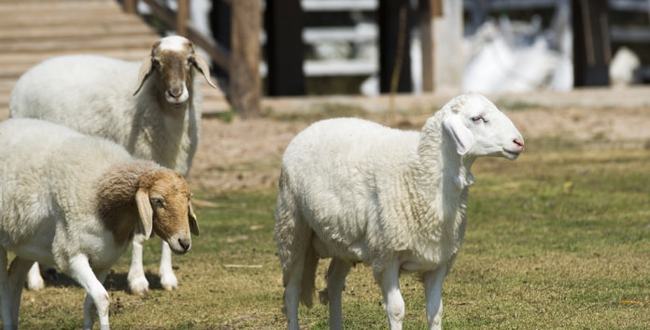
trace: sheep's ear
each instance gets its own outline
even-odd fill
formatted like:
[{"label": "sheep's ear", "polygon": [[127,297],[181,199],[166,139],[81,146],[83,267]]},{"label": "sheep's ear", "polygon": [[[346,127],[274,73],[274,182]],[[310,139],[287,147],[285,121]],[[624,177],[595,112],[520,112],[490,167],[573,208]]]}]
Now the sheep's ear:
[{"label": "sheep's ear", "polygon": [[138,82],[138,86],[136,90],[133,95],[136,95],[141,89],[144,83],[151,73],[153,68],[153,58],[149,55],[143,62],[140,68],[139,73]]},{"label": "sheep's ear", "polygon": [[213,82],[210,76],[210,68],[206,61],[200,56],[198,54],[194,54],[193,56],[193,60],[192,62],[197,70],[201,73],[209,85],[216,89],[218,89],[217,85]]},{"label": "sheep's ear", "polygon": [[456,146],[457,153],[462,156],[466,154],[471,148],[474,145],[475,141],[473,134],[462,122],[461,118],[457,115],[453,114],[448,116],[444,119],[443,124],[444,129],[452,138]]},{"label": "sheep's ear", "polygon": [[138,234],[142,235],[147,239],[151,236],[152,230],[153,216],[153,212],[149,198],[148,192],[143,188],[139,188],[137,192],[135,197],[138,210],[140,218],[137,228]]},{"label": "sheep's ear", "polygon": [[188,212],[190,231],[194,236],[199,236],[199,228],[196,215],[195,215],[191,202],[189,202],[188,205]]}]

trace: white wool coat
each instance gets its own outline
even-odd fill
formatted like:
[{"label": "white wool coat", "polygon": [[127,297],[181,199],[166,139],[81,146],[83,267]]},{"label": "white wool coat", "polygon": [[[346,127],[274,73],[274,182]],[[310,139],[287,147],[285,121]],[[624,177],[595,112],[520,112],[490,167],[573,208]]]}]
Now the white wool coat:
[{"label": "white wool coat", "polygon": [[[292,247],[302,245],[292,243],[294,229],[303,221],[317,235],[313,242],[319,257],[335,256],[345,260],[370,264],[379,272],[388,258],[397,257],[403,261],[402,269],[417,271],[433,269],[439,264],[452,262],[460,247],[464,236],[467,187],[471,180],[471,174],[463,172],[464,166],[449,161],[458,158],[452,146],[446,144],[442,139],[441,122],[447,110],[441,110],[429,119],[421,132],[396,130],[365,120],[347,118],[326,120],[315,123],[295,137],[284,154],[278,201],[276,235],[284,268],[289,267],[296,252]],[[445,164],[445,153],[451,155]]]},{"label": "white wool coat", "polygon": [[[69,268],[69,258],[80,253],[87,255],[93,269],[106,270],[116,261],[127,246],[129,241],[119,243],[114,240],[111,231],[104,227],[97,212],[97,186],[102,175],[113,165],[133,161],[131,156],[120,146],[104,139],[86,136],[60,125],[33,119],[10,119],[0,124],[0,245],[20,256],[49,266],[53,266],[64,272]],[[139,221],[135,217],[130,221]]]}]

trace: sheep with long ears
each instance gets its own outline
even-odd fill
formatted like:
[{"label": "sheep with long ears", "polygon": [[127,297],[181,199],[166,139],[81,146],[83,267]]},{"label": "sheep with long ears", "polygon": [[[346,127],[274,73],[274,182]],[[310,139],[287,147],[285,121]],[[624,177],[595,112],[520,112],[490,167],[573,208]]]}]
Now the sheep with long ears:
[{"label": "sheep with long ears", "polygon": [[284,303],[289,329],[298,329],[298,301],[311,305],[315,274],[319,258],[332,258],[327,275],[327,287],[323,292],[324,301],[329,301],[329,323],[331,329],[340,329],[342,325],[341,299],[346,276],[353,264],[362,262],[371,266],[376,280],[382,291],[384,304],[391,329],[401,329],[405,309],[399,286],[399,274],[403,270],[422,274],[426,299],[426,309],[430,329],[440,329],[442,316],[442,284],[461,246],[465,231],[468,188],[474,181],[470,169],[476,159],[485,156],[498,156],[515,160],[524,149],[523,138],[512,122],[485,97],[474,93],[455,97],[428,120],[420,132],[398,130],[360,119],[342,118],[317,122],[298,134],[290,143],[283,156],[276,212],[275,239],[278,245],[285,289]]},{"label": "sheep with long ears", "polygon": [[[157,41],[143,62],[133,63],[100,56],[82,55],[57,57],[43,62],[26,72],[18,81],[12,93],[10,104],[11,117],[25,117],[41,119],[65,125],[83,133],[107,138],[125,147],[129,153],[138,158],[152,160],[166,167],[187,175],[197,148],[201,115],[200,96],[194,82],[194,73],[199,72],[210,85],[217,88],[210,78],[208,65],[196,52],[191,42],[183,37],[171,36]],[[149,285],[144,273],[142,261],[142,237],[136,236],[133,242],[132,261],[128,277],[131,292],[141,294],[147,291]],[[171,250],[163,240],[160,270],[162,288],[171,290],[177,287],[177,279],[172,269]],[[40,289],[44,284],[36,263],[28,275],[28,288]]]},{"label": "sheep with long ears", "polygon": [[[27,274],[34,261],[53,267],[76,280],[87,293],[84,305],[84,329],[92,329],[95,310],[99,319],[101,329],[109,329],[109,296],[102,283],[113,265],[136,235],[146,239],[154,233],[168,243],[172,251],[183,255],[191,249],[191,234],[198,235],[199,227],[190,202],[191,195],[187,182],[180,174],[149,161],[135,159],[122,147],[108,140],[84,135],[66,127],[36,119],[10,119],[0,124],[0,307],[4,329],[17,329],[21,294]],[[7,251],[15,253],[15,259],[8,265]]]}]

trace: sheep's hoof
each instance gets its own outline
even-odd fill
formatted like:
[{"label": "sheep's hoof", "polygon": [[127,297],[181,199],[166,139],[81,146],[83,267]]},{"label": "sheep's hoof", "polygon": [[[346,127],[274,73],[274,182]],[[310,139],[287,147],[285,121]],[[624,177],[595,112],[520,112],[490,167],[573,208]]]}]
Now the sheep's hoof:
[{"label": "sheep's hoof", "polygon": [[319,300],[321,304],[326,305],[329,303],[328,290],[327,288],[323,289],[324,290],[319,291]]},{"label": "sheep's hoof", "polygon": [[45,283],[43,279],[40,274],[40,272],[35,275],[32,276],[31,271],[30,273],[26,282],[27,282],[27,289],[33,291],[37,291],[42,289],[45,287]]},{"label": "sheep's hoof", "polygon": [[45,281],[44,281],[40,271],[39,272],[37,267],[35,272],[34,271],[30,269],[29,273],[27,273],[27,290],[36,291],[40,290],[44,288],[45,288]]},{"label": "sheep's hoof", "polygon": [[170,274],[165,274],[161,275],[161,285],[165,290],[170,291],[175,290],[178,286],[177,279],[175,275],[172,273],[168,273]]},{"label": "sheep's hoof", "polygon": [[139,295],[142,296],[146,294],[148,292],[149,288],[149,284],[145,277],[141,277],[130,280],[130,278],[129,283],[130,292],[135,295]]}]

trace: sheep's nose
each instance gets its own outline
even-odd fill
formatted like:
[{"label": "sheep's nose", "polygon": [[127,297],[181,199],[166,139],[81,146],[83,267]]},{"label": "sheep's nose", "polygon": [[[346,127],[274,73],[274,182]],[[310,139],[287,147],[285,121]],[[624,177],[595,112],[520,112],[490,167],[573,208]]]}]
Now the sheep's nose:
[{"label": "sheep's nose", "polygon": [[182,95],[182,88],[172,88],[167,91],[167,92],[171,97],[178,98]]},{"label": "sheep's nose", "polygon": [[513,138],[513,143],[514,143],[518,146],[523,150],[525,145],[523,139],[519,138],[515,138],[514,140]]},{"label": "sheep's nose", "polygon": [[184,249],[184,252],[186,252],[190,250],[191,246],[191,242],[189,239],[185,239],[179,238],[178,241],[179,245]]}]

